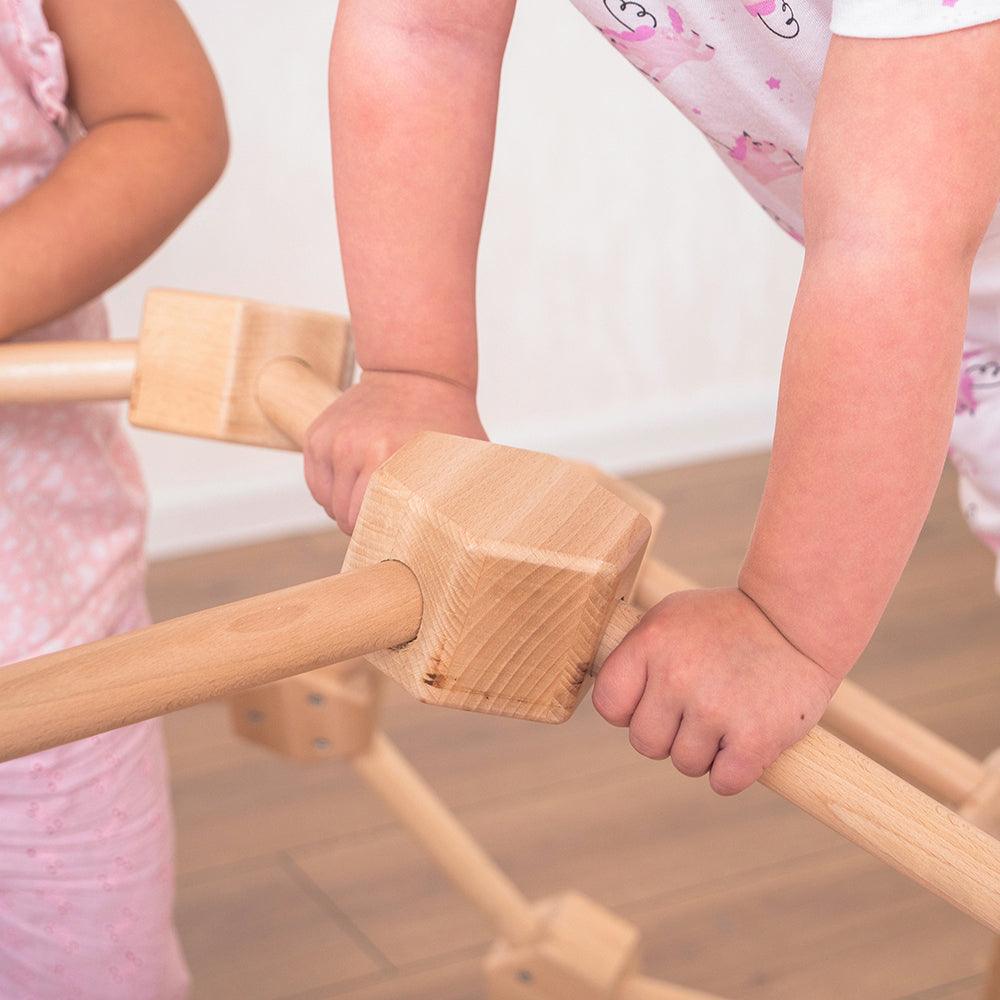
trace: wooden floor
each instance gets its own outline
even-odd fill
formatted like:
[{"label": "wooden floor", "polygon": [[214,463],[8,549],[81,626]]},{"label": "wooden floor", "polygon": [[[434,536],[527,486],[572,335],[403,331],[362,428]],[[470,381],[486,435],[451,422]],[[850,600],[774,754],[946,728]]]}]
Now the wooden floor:
[{"label": "wooden floor", "polygon": [[[630,752],[622,733],[601,723],[587,704],[565,727],[549,727],[427,708],[392,690],[387,698],[384,727],[511,875],[533,897],[575,887],[641,927],[645,972],[729,997],[753,1000],[972,1000],[982,981],[988,938],[984,930],[758,786],[732,801],[713,797],[705,782],[685,779]],[[454,892],[344,764],[295,765],[233,738],[220,705],[206,705],[174,715],[167,724],[174,779],[179,859],[178,920],[200,1000],[473,1000],[484,996],[479,962],[492,936],[484,921]],[[954,480],[946,476],[913,561],[855,678],[980,757],[1000,743],[1000,606],[992,591],[992,559],[967,533],[956,509]],[[666,500],[668,515],[656,550],[678,567],[712,586],[732,581],[750,531],[766,463],[760,455],[642,477],[639,483]],[[150,593],[159,619],[336,571],[343,542],[334,532],[157,564],[151,571]]]}]

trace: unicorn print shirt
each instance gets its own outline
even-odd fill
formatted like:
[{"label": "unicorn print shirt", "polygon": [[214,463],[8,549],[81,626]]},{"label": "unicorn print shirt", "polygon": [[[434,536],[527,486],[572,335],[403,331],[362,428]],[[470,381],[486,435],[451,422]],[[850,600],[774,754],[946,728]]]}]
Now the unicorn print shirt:
[{"label": "unicorn print shirt", "polygon": [[1000,19],[1000,0],[741,0],[675,0],[647,0],[643,3],[616,0],[571,0],[584,16],[704,134],[723,160],[767,213],[794,238],[802,242],[802,166],[816,97],[831,34],[865,37],[898,37],[938,33]]},{"label": "unicorn print shirt", "polygon": [[[777,224],[801,243],[803,239],[803,161],[822,72],[832,34],[856,37],[887,38],[937,34],[1000,19],[1000,0],[646,0],[642,3],[619,0],[571,0],[596,29],[644,75],[702,132],[730,170]],[[949,454],[960,475],[959,492],[963,509],[972,528],[998,555],[996,587],[1000,594],[1000,211],[990,225],[972,268],[964,355]]]}]

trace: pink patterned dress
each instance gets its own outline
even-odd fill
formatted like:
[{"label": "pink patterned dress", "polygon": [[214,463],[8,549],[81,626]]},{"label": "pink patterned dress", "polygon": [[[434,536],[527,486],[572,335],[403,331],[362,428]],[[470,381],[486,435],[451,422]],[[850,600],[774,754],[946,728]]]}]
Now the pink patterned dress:
[{"label": "pink patterned dress", "polygon": [[[187,994],[187,974],[173,927],[172,822],[160,725],[153,721],[0,765],[0,997],[7,1000],[174,1000]],[[143,540],[146,501],[140,472],[113,407],[100,405],[0,406],[0,665],[140,627],[149,621],[144,596]],[[47,178],[70,144],[66,70],[60,42],[48,29],[38,0],[0,0],[0,211]],[[97,301],[57,321],[19,336],[21,340],[99,339],[108,336],[104,307]]]}]

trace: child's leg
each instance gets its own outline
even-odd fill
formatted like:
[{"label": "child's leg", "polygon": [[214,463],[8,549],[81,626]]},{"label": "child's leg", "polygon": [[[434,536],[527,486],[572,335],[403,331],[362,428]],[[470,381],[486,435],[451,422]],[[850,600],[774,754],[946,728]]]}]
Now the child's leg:
[{"label": "child's leg", "polygon": [[0,766],[0,996],[10,1000],[175,1000],[187,994],[187,975],[172,923],[173,885],[173,831],[161,726],[156,720],[58,748]]}]

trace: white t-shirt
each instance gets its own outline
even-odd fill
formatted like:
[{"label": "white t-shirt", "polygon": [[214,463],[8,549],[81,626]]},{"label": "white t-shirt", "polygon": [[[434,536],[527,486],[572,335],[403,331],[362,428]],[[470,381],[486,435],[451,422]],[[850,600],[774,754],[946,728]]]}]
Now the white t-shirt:
[{"label": "white t-shirt", "polygon": [[802,168],[810,124],[831,34],[886,38],[938,33],[1000,19],[1000,0],[706,0],[647,0],[643,4],[618,0],[571,0],[590,22],[620,51],[706,136],[737,178],[778,224],[802,242]]}]

